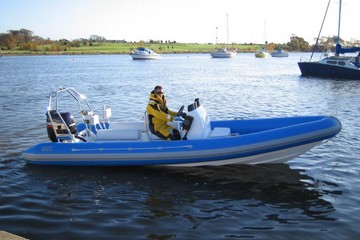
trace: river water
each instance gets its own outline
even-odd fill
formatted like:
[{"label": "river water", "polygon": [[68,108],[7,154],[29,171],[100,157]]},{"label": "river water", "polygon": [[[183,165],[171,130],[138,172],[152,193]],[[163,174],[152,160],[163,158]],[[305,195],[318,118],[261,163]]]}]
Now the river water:
[{"label": "river water", "polygon": [[[31,239],[337,239],[355,239],[360,236],[359,221],[360,174],[359,139],[360,81],[347,81],[301,77],[297,62],[310,54],[293,53],[287,58],[256,59],[251,53],[241,53],[234,59],[212,59],[209,54],[188,54],[166,55],[159,61],[133,61],[129,55],[25,56],[7,56],[0,58],[0,114],[1,118],[0,139],[0,229]],[[99,111],[104,104],[111,105],[113,112],[112,121],[137,120],[143,116],[149,93],[155,85],[163,85],[170,109],[176,110],[182,105],[187,105],[199,98],[212,119],[255,118],[309,115],[333,115],[341,121],[343,129],[337,136],[301,156],[283,164],[250,166],[244,165],[216,167],[178,168],[138,167],[53,167],[28,165],[20,156],[24,150],[42,141],[48,141],[45,126],[45,114],[49,93],[61,86],[66,87],[70,86],[87,95],[94,110]]]}]

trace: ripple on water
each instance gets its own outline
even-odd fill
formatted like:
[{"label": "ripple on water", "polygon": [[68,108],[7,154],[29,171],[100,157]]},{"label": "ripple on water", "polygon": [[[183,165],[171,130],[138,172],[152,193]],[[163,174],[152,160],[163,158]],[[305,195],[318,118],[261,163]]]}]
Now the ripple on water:
[{"label": "ripple on water", "polygon": [[[114,55],[88,56],[49,56],[3,57],[0,62],[0,84],[8,87],[0,89],[0,110],[3,115],[0,144],[0,221],[1,229],[32,239],[111,239],[115,238],[134,239],[220,239],[224,238],[267,239],[301,239],[311,236],[323,239],[354,239],[359,235],[358,226],[359,166],[358,145],[360,126],[357,120],[360,103],[358,81],[339,81],[299,77],[297,62],[303,54],[294,53],[287,59],[266,59],[260,63],[252,54],[240,54],[231,61],[212,59],[206,54],[166,55],[161,61],[132,61],[129,56]],[[113,108],[113,120],[137,120],[143,116],[149,93],[155,85],[163,85],[170,108],[176,110],[182,105],[189,104],[198,97],[213,119],[276,117],[299,115],[334,115],[343,123],[341,134],[286,164],[251,166],[234,166],[194,168],[129,168],[45,167],[26,165],[21,158],[21,151],[39,142],[48,141],[45,126],[45,114],[49,92],[61,86],[73,86],[87,95],[96,112],[106,103]]]}]

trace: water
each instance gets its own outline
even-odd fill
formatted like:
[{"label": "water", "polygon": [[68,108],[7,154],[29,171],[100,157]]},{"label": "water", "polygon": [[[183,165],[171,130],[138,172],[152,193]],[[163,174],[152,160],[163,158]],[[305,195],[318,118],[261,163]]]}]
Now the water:
[{"label": "water", "polygon": [[[0,230],[8,231],[30,239],[306,239],[354,239],[360,236],[359,222],[360,170],[359,144],[360,126],[358,115],[360,104],[360,81],[345,81],[300,77],[297,61],[309,54],[294,53],[288,58],[256,59],[253,54],[242,53],[233,59],[211,59],[209,54],[192,54],[166,55],[159,61],[133,61],[129,55],[69,56],[24,56],[4,57],[0,59],[0,114],[2,118],[0,132]],[[278,117],[301,115],[333,115],[342,122],[343,129],[337,136],[303,155],[285,164],[250,166],[199,167],[195,168],[51,167],[27,165],[21,158],[21,153],[26,149],[42,141],[48,141],[45,128],[45,114],[49,92],[61,86],[72,86],[89,97],[90,104],[98,111],[105,104],[111,105],[113,112],[113,121],[128,120],[137,120],[143,116],[149,93],[155,85],[163,85],[171,109],[176,110],[182,105],[189,104],[198,97],[213,119]]]}]

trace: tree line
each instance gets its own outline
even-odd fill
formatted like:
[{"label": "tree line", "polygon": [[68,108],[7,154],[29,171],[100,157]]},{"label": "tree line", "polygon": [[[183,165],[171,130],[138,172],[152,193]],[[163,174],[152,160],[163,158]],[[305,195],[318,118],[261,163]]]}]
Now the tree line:
[{"label": "tree line", "polygon": [[[108,41],[103,37],[95,35],[91,35],[89,39],[82,38],[71,41],[65,39],[55,40],[45,39],[36,35],[30,30],[23,28],[19,30],[8,30],[7,33],[0,33],[0,49],[7,50],[15,51],[13,50],[39,51],[43,51],[47,52],[52,51],[65,51],[69,50],[73,47],[90,46],[97,42],[127,43],[125,40],[114,40]],[[312,50],[314,46],[312,46],[302,38],[295,35],[292,35],[289,42],[285,44],[278,44],[272,43],[268,44],[269,49],[281,48],[290,51],[300,51],[304,52]],[[329,37],[321,37],[318,42],[317,51],[321,51],[334,50],[334,46],[333,39]],[[346,42],[340,39],[340,42],[345,46],[350,45],[354,45],[354,42]],[[162,39],[158,41],[150,40],[151,43],[159,42],[163,43]],[[165,41],[167,43],[176,43],[176,41],[169,41]],[[356,41],[355,44],[360,42]]]},{"label": "tree line", "polygon": [[7,50],[17,50],[40,51],[65,51],[71,47],[78,47],[90,44],[88,39],[80,39],[72,41],[69,41],[65,39],[62,39],[55,41],[49,39],[45,39],[41,37],[36,35],[30,30],[24,29],[18,30],[10,30],[6,33],[0,33],[0,48]]}]

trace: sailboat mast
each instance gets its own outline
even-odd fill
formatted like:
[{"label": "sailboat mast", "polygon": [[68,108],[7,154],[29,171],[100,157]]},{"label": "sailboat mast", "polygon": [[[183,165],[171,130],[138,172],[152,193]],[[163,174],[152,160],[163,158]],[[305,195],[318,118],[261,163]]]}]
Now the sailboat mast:
[{"label": "sailboat mast", "polygon": [[266,21],[264,21],[264,34],[263,39],[264,37],[264,41],[266,44]]},{"label": "sailboat mast", "polygon": [[228,20],[228,12],[227,14],[227,44],[229,44],[229,33]]},{"label": "sailboat mast", "polygon": [[316,40],[315,46],[313,48],[312,53],[310,58],[310,62],[312,58],[317,47],[321,32],[326,18],[329,7],[331,0],[329,0],[327,6],[323,20],[321,25],[320,30],[318,34],[318,36]]},{"label": "sailboat mast", "polygon": [[341,21],[341,12],[342,0],[340,0],[339,3],[339,14],[338,29],[338,40],[340,44],[340,29],[341,23],[340,25]]}]

